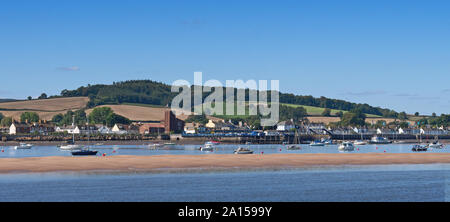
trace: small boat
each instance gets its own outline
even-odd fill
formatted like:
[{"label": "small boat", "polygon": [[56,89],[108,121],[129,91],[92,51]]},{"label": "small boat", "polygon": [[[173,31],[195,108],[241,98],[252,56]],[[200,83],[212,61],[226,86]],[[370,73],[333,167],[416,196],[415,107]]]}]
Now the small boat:
[{"label": "small boat", "polygon": [[149,149],[158,149],[156,148],[161,147],[164,145],[157,143],[153,143],[155,144],[149,144],[147,145]]},{"label": "small boat", "polygon": [[375,136],[373,137],[372,137],[370,141],[369,142],[369,143],[374,144],[388,144],[392,142],[390,141],[386,138],[384,137]]},{"label": "small boat", "polygon": [[299,150],[302,148],[298,145],[297,145],[291,144],[293,145],[287,145],[286,148],[288,150]]},{"label": "small boat", "polygon": [[343,141],[343,143],[339,145],[338,150],[341,151],[354,151],[354,147],[353,143],[345,141],[344,143]]},{"label": "small boat", "polygon": [[408,142],[399,140],[397,141],[393,141],[393,143],[398,144],[404,144]]},{"label": "small boat", "polygon": [[416,145],[418,144],[414,145],[413,144],[412,151],[416,152],[421,151],[427,151],[427,147],[422,145]]},{"label": "small boat", "polygon": [[354,140],[354,145],[365,145],[368,143],[366,141],[360,140],[356,140],[355,142]]},{"label": "small boat", "polygon": [[249,149],[240,147],[234,151],[234,154],[253,154],[253,151]]},{"label": "small boat", "polygon": [[248,141],[244,144],[249,145],[253,144],[249,141]]},{"label": "small boat", "polygon": [[444,145],[437,141],[435,141],[427,145],[428,148],[443,148],[444,146]]},{"label": "small boat", "polygon": [[30,149],[34,146],[31,144],[23,143],[19,143],[19,146],[16,146],[13,148],[18,149]]},{"label": "small boat", "polygon": [[103,143],[97,143],[93,145],[97,146],[101,146],[105,144]]},{"label": "small boat", "polygon": [[86,149],[82,149],[78,150],[75,150],[71,152],[73,156],[74,155],[96,155],[98,151]]},{"label": "small boat", "polygon": [[325,143],[318,141],[314,141],[309,144],[311,146],[324,146],[325,144]]},{"label": "small boat", "polygon": [[171,142],[167,142],[163,144],[166,146],[172,146],[177,144]]},{"label": "small boat", "polygon": [[207,151],[212,152],[214,149],[213,145],[211,144],[213,143],[205,143],[205,145],[199,149],[202,151]]},{"label": "small boat", "polygon": [[332,145],[333,143],[334,142],[330,139],[326,139],[322,138],[320,142],[325,144],[326,145]]},{"label": "small boat", "polygon": [[83,146],[75,144],[69,144],[67,145],[63,145],[59,146],[59,149],[64,150],[68,150],[81,149]]}]

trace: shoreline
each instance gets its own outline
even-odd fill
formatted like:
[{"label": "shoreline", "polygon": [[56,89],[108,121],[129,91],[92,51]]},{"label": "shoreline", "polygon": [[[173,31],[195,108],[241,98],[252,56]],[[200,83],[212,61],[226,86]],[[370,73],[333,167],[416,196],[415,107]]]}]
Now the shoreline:
[{"label": "shoreline", "polygon": [[[203,145],[206,141],[210,141],[210,139],[200,139],[198,140],[116,140],[94,141],[76,141],[76,144],[85,145],[94,145],[97,143],[101,143],[104,145],[146,145],[151,144],[158,143],[162,144],[168,142],[172,142],[178,145]],[[22,142],[30,143],[36,146],[54,146],[63,144],[67,144],[67,141],[10,141],[4,142],[0,141],[0,146],[15,146]],[[414,144],[418,142],[415,140],[404,140],[403,139],[404,143],[390,143],[393,144]],[[239,143],[227,141],[222,141],[221,144],[236,145],[241,145],[244,143]],[[282,143],[255,143],[252,145],[282,145]],[[443,139],[438,141],[444,144],[449,144],[450,140]],[[302,143],[299,145],[307,145],[310,143]],[[423,143],[426,143],[427,140],[423,140]],[[431,139],[427,142],[432,141]]]},{"label": "shoreline", "polygon": [[64,172],[96,172],[100,171],[119,172],[156,171],[158,172],[192,170],[196,171],[213,170],[259,169],[282,168],[296,168],[312,166],[368,165],[411,164],[421,164],[450,163],[450,153],[367,153],[361,154],[349,153],[325,154],[256,154],[244,155],[226,154],[204,155],[165,155],[143,156],[120,155],[114,156],[87,156],[83,157],[63,156],[37,157],[13,158],[2,158],[0,161],[0,174],[29,173]]}]

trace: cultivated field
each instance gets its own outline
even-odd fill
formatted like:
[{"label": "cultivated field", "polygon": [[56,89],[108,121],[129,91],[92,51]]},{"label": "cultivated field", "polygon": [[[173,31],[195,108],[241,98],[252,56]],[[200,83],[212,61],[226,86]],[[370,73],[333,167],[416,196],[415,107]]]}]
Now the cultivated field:
[{"label": "cultivated field", "polygon": [[[125,117],[133,121],[159,121],[164,120],[164,112],[171,108],[163,107],[156,107],[141,105],[101,105],[100,107],[109,107],[117,114]],[[177,115],[177,118],[184,120],[188,117],[188,115],[181,115]],[[212,117],[208,117],[208,119],[212,119],[214,121],[220,121],[220,118]],[[91,111],[92,113],[92,108],[85,111],[88,116]]]},{"label": "cultivated field", "polygon": [[33,100],[10,102],[0,103],[0,112],[5,116],[12,117],[13,119],[20,120],[20,115],[24,112],[37,112],[41,119],[46,120],[50,120],[55,115],[59,113],[65,113],[70,110],[77,110],[85,107],[90,98],[86,97],[69,97],[67,98],[59,98],[47,99]]}]

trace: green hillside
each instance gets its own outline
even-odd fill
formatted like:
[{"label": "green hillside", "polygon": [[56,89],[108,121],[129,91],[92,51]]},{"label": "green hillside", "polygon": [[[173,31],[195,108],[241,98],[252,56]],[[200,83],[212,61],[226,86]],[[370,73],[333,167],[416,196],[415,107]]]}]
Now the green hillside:
[{"label": "green hillside", "polygon": [[[122,104],[126,103],[139,104],[145,104],[163,106],[167,106],[178,93],[171,93],[171,86],[163,83],[149,80],[129,80],[131,81],[117,82],[110,85],[102,84],[83,86],[75,90],[63,90],[60,95],[55,97],[69,97],[86,96],[90,98],[88,105],[89,108],[106,104]],[[334,110],[334,114],[338,110],[346,111],[355,110],[359,110],[364,113],[376,116],[391,117],[395,117],[399,114],[392,110],[378,107],[374,107],[367,104],[361,104],[335,99],[326,98],[326,97],[315,98],[311,96],[303,96],[280,92],[280,103],[294,105],[304,106],[311,115],[317,115],[321,113],[325,107]],[[211,93],[203,93],[203,98],[205,98]],[[268,93],[268,98],[270,101],[270,93]],[[236,94],[237,89],[234,89]]]}]

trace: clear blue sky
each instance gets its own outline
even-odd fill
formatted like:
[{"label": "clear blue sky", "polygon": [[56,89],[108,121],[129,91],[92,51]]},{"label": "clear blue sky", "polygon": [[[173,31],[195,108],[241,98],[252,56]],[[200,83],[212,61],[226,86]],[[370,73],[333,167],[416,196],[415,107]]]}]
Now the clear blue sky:
[{"label": "clear blue sky", "polygon": [[224,82],[228,79],[280,79],[280,91],[304,95],[323,96],[365,103],[411,113],[418,111],[424,114],[439,113],[450,113],[450,9],[449,1],[283,1],[164,1],[159,2],[127,1],[3,1],[0,5],[0,73],[1,77],[0,98],[25,98],[30,95],[36,97],[45,92],[50,95],[58,94],[62,89],[73,89],[83,85],[134,79],[149,79],[170,83],[178,79],[193,81],[193,71],[202,71],[205,79],[217,79]]}]

